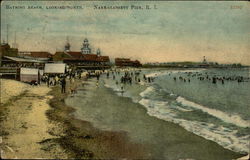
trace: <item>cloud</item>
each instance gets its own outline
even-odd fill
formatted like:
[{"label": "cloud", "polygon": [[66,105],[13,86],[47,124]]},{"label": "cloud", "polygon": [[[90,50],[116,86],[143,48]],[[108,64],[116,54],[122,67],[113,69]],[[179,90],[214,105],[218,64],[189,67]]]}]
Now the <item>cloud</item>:
[{"label": "cloud", "polygon": [[[103,50],[103,53],[112,57],[122,56],[129,57],[145,61],[182,61],[191,60],[196,61],[200,60],[203,55],[214,61],[225,62],[241,62],[246,64],[250,64],[249,58],[244,58],[250,55],[249,40],[249,31],[250,25],[249,18],[250,12],[248,3],[242,2],[216,2],[212,3],[204,2],[164,2],[160,1],[154,2],[149,1],[145,2],[109,2],[85,1],[75,2],[50,2],[46,1],[36,2],[32,1],[22,2],[14,2],[10,5],[79,5],[83,6],[83,10],[58,10],[54,9],[46,10],[8,10],[4,9],[4,5],[11,2],[3,2],[1,12],[1,32],[4,38],[6,34],[6,24],[10,24],[10,41],[13,41],[13,33],[17,30],[18,41],[20,50],[47,50],[53,53],[58,49],[62,50],[67,36],[69,36],[73,50],[80,50],[82,40],[86,37],[88,37],[94,50],[99,47]],[[119,10],[94,10],[92,6],[96,4],[101,5],[152,5],[157,5],[158,10],[144,10],[140,11],[130,10],[123,11]],[[243,10],[231,10],[230,6],[234,4],[243,5]]]}]

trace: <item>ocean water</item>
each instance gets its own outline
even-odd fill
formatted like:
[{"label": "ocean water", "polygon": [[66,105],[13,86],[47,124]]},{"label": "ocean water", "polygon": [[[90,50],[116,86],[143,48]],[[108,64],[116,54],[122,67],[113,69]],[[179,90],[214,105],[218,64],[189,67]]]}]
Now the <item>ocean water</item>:
[{"label": "ocean water", "polygon": [[[225,148],[242,153],[249,153],[250,131],[250,111],[249,107],[250,101],[250,91],[249,68],[245,69],[208,69],[186,70],[142,70],[140,74],[141,83],[135,82],[133,78],[133,84],[121,84],[119,80],[124,73],[122,71],[120,75],[115,74],[115,80],[112,79],[112,73],[109,79],[103,76],[104,85],[107,87],[112,89],[117,95],[131,98],[134,103],[138,103],[147,109],[148,115],[177,124],[188,131],[217,143]],[[150,83],[143,80],[143,74],[147,77],[154,77],[154,81]],[[223,84],[222,80],[217,80],[216,83],[212,83],[212,77],[216,77],[225,79]],[[236,77],[244,77],[243,83],[237,81]],[[204,78],[204,80],[200,80],[200,76]]]}]

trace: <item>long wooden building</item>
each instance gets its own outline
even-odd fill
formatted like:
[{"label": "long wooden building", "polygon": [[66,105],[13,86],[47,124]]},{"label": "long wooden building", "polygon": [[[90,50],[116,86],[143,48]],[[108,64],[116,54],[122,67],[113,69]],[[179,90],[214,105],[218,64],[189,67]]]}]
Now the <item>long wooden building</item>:
[{"label": "long wooden building", "polygon": [[115,58],[115,65],[119,67],[140,67],[143,65],[140,63],[141,62],[137,60],[133,61],[128,58]]},{"label": "long wooden building", "polygon": [[70,45],[68,42],[65,46],[65,47],[64,51],[58,52],[56,52],[53,56],[53,61],[60,61],[65,63],[69,65],[70,66],[74,66],[80,69],[107,69],[111,67],[110,64],[110,60],[109,56],[101,56],[101,52],[99,48],[96,53],[97,54],[92,54],[91,50],[89,46],[89,43],[87,39],[85,39],[82,46],[81,51],[70,51]]}]

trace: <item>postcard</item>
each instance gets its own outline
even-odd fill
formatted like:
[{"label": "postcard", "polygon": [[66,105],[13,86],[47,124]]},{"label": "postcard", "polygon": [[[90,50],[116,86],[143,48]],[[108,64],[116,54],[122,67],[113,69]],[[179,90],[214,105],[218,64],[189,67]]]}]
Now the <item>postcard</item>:
[{"label": "postcard", "polygon": [[21,1],[3,0],[1,4],[1,37],[0,72],[1,99],[0,116],[0,158],[5,159],[149,159],[180,160],[248,160],[250,148],[250,112],[249,108],[250,100],[250,37],[250,6],[248,1],[46,1]]}]

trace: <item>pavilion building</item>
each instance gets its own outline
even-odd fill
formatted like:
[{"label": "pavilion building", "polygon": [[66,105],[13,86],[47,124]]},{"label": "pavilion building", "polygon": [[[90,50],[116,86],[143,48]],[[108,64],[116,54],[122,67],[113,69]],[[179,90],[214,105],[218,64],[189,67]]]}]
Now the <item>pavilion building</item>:
[{"label": "pavilion building", "polygon": [[61,61],[71,66],[76,66],[77,68],[90,69],[101,69],[110,68],[110,60],[108,56],[101,56],[101,52],[99,48],[97,49],[96,54],[93,54],[91,49],[90,46],[88,39],[84,39],[82,46],[81,51],[71,51],[70,48],[70,44],[68,41],[66,44],[63,52],[56,52],[53,57],[53,60],[56,61]]}]

